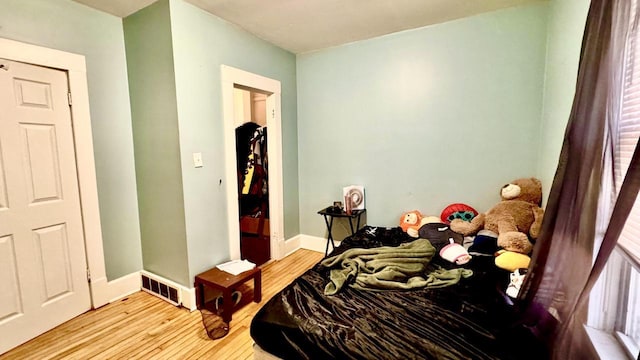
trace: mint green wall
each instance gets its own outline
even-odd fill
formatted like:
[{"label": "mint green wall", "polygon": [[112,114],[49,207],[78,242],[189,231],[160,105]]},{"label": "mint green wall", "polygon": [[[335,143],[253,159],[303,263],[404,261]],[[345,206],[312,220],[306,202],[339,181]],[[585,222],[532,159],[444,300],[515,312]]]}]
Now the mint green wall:
[{"label": "mint green wall", "polygon": [[[170,0],[177,101],[182,168],[189,267],[191,277],[217,263],[228,260],[228,243],[227,216],[237,216],[233,214],[227,214],[224,151],[220,65],[225,64],[280,81],[282,89],[282,124],[285,230],[285,238],[299,234],[298,205],[296,101],[296,73],[295,56],[260,39],[200,9],[181,0]],[[203,168],[194,168],[192,157],[193,152],[201,152],[204,164]]]},{"label": "mint green wall", "polygon": [[[282,112],[285,202],[285,236],[290,237],[299,233],[298,218],[298,202],[295,56],[181,0],[161,0],[124,19],[133,120],[144,268],[189,287],[196,274],[229,259],[226,194],[225,171],[220,65],[225,64],[278,80],[282,86]],[[203,168],[193,168],[193,152],[202,152]]]},{"label": "mint green wall", "polygon": [[142,265],[132,137],[131,119],[124,42],[121,19],[68,0],[0,0],[0,37],[84,55],[86,59],[89,96],[102,230],[107,276],[110,281],[141,269]]},{"label": "mint green wall", "polygon": [[124,19],[124,26],[130,87],[137,176],[144,269],[185,285],[192,283],[188,271],[187,236],[186,238],[183,187],[181,171],[176,93],[169,2],[159,1]]},{"label": "mint green wall", "polygon": [[350,44],[299,56],[297,65],[300,178],[300,220],[302,233],[321,236],[326,233],[323,219],[315,212],[341,197],[342,187],[351,184],[365,185],[368,223],[378,225],[396,225],[402,211],[417,209],[426,214],[439,214],[447,204],[463,201],[483,211],[499,200],[498,189],[512,178],[536,175],[537,166],[546,39],[547,5],[543,3],[497,11],[455,21]]},{"label": "mint green wall", "polygon": [[576,81],[582,40],[590,0],[576,0],[572,1],[560,0],[551,0],[549,4],[550,9],[544,95],[544,104],[541,125],[541,135],[538,176],[542,180],[545,198],[552,183],[556,168],[564,136],[565,129],[570,113],[575,92]]},{"label": "mint green wall", "polygon": [[[181,0],[165,0],[125,20],[132,96],[130,107],[122,20],[67,0],[1,0],[0,36],[84,55],[86,59],[107,276],[111,280],[141,269],[144,245],[144,267],[188,286],[194,273],[227,257],[225,185],[217,186],[223,177],[220,64],[226,64],[282,81],[285,210],[285,238],[302,233],[323,236],[324,225],[316,210],[340,198],[343,185],[364,184],[367,190],[368,223],[394,226],[401,211],[417,208],[426,213],[437,214],[447,203],[463,201],[483,210],[497,200],[497,187],[510,178],[538,174],[547,189],[552,179],[573,95],[581,37],[589,1],[560,1],[509,9],[297,56],[285,52]],[[138,216],[131,119],[133,110],[135,126],[150,128],[150,134],[136,133],[140,156],[149,159],[140,161],[140,214],[152,210],[153,220]],[[191,167],[191,152],[203,152],[205,166],[201,169]],[[150,234],[149,242],[140,240],[141,227]],[[547,29],[549,51],[545,59]]]}]

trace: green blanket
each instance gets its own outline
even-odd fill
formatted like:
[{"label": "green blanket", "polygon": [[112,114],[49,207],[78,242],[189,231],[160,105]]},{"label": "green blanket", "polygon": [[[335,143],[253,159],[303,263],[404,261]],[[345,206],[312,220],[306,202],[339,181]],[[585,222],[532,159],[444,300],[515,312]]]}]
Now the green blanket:
[{"label": "green blanket", "polygon": [[472,270],[459,268],[450,270],[438,269],[426,275],[427,266],[433,257],[436,251],[429,241],[425,239],[418,239],[411,242],[402,244],[396,247],[387,246],[367,249],[357,248],[350,249],[341,254],[323,260],[320,264],[330,269],[330,281],[326,286],[324,291],[325,295],[334,295],[346,285],[359,289],[366,290],[409,289],[428,287],[435,288],[456,284],[462,277],[468,277],[472,275]]}]

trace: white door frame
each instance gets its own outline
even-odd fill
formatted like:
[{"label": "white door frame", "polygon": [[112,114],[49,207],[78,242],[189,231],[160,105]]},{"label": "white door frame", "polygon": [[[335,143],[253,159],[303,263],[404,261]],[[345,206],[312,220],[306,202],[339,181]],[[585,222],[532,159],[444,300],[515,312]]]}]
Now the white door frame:
[{"label": "white door frame", "polygon": [[0,58],[41,66],[59,69],[68,72],[69,91],[73,94],[71,110],[76,156],[77,171],[87,262],[88,269],[91,275],[90,289],[92,306],[96,308],[108,303],[110,299],[107,282],[99,213],[97,186],[91,129],[86,71],[85,56],[0,38]]},{"label": "white door frame", "polygon": [[221,65],[222,93],[222,102],[224,122],[225,156],[225,165],[229,244],[229,251],[230,259],[239,259],[241,255],[240,250],[240,240],[238,196],[234,116],[234,86],[239,85],[259,90],[268,93],[266,105],[267,113],[267,125],[269,137],[267,144],[269,157],[268,172],[270,228],[270,250],[272,259],[279,259],[283,257],[284,239],[282,156],[281,110],[281,86],[279,81],[268,78],[225,65]]}]

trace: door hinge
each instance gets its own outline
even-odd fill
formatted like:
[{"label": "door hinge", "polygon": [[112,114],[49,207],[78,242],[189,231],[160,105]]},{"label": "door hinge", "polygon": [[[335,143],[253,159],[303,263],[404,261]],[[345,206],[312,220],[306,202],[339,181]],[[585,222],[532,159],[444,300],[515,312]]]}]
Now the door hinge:
[{"label": "door hinge", "polygon": [[272,110],[272,119],[275,119],[275,110]]},{"label": "door hinge", "polygon": [[86,270],[87,282],[90,283],[91,283],[91,277],[90,270],[88,267]]},{"label": "door hinge", "polygon": [[70,107],[72,104],[72,96],[70,92],[68,92],[68,103]]}]

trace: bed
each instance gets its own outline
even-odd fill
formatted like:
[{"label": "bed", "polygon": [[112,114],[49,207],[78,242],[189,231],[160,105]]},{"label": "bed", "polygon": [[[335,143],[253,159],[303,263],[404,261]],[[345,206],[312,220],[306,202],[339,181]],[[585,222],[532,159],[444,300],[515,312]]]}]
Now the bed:
[{"label": "bed", "polygon": [[[345,287],[334,295],[325,295],[330,270],[320,262],[302,275],[273,297],[261,308],[252,321],[250,332],[258,349],[281,359],[543,359],[547,357],[544,347],[524,321],[516,315],[512,301],[504,292],[509,282],[509,272],[495,267],[492,256],[475,256],[463,267],[473,271],[473,275],[448,287],[373,291]],[[406,235],[400,228],[387,228],[366,226],[348,238],[328,257],[336,256],[351,249],[369,249],[384,246],[398,246],[416,240]],[[458,267],[435,255],[429,264],[430,269],[442,268],[451,269]]]}]

